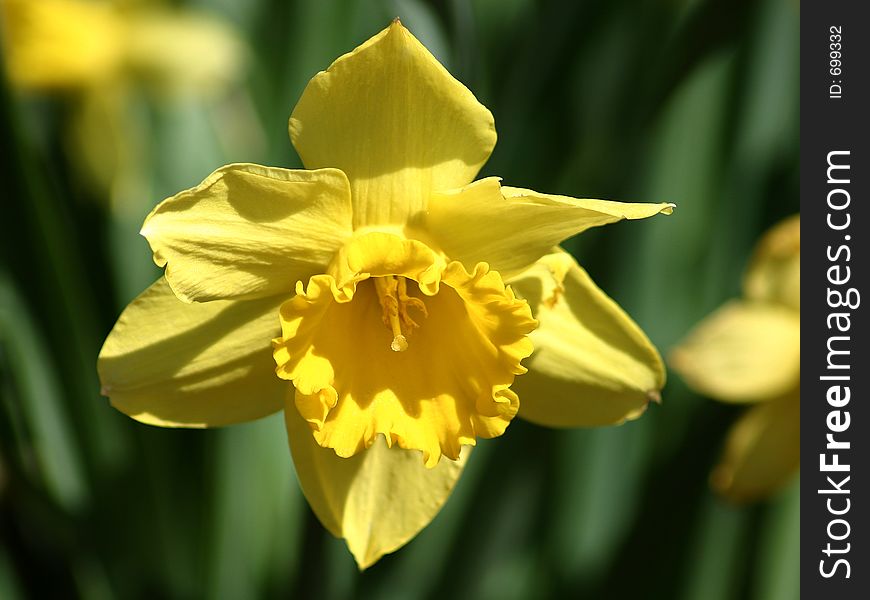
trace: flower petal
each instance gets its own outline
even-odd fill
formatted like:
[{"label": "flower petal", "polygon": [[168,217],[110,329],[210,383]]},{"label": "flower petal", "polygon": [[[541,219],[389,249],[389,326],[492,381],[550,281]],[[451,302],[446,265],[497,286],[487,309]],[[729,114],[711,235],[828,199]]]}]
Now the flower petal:
[{"label": "flower petal", "polygon": [[225,425],[260,418],[281,409],[288,384],[274,376],[274,363],[271,357],[271,339],[279,332],[278,307],[285,298],[277,297],[247,301],[218,301],[206,303],[188,304],[177,299],[162,277],[125,309],[104,344],[98,360],[98,369],[103,390],[117,409],[142,422],[164,426],[204,427]]},{"label": "flower petal", "polygon": [[665,379],[665,371],[659,354],[642,331],[613,300],[606,296],[568,253],[560,251],[547,255],[509,284],[528,301],[540,325],[530,336],[536,349],[528,362],[529,372],[517,379],[512,387],[522,399],[519,416],[533,422],[552,427],[577,427],[616,424],[642,415],[650,399],[658,402]]},{"label": "flower petal", "polygon": [[669,363],[696,391],[720,400],[732,402],[743,402],[769,399],[782,394],[795,385],[800,375],[800,315],[794,310],[777,305],[757,302],[731,301],[703,320],[671,354]]},{"label": "flower petal", "polygon": [[744,280],[744,291],[747,298],[754,300],[780,303],[800,311],[800,215],[794,215],[771,228],[762,238],[758,244]]},{"label": "flower petal", "polygon": [[335,167],[345,172],[350,180],[353,194],[355,227],[378,224],[404,224],[409,217],[423,211],[431,190],[459,187],[471,182],[492,151],[496,138],[492,115],[460,81],[455,80],[416,38],[396,20],[387,28],[351,52],[337,59],[327,70],[316,75],[307,86],[290,119],[289,129],[292,142],[307,168]]},{"label": "flower petal", "polygon": [[781,397],[753,407],[744,414],[729,432],[722,458],[711,475],[711,484],[721,494],[735,502],[748,502],[768,496],[786,484],[799,468],[800,462],[800,398],[798,388]]},{"label": "flower petal", "polygon": [[176,295],[187,302],[265,297],[284,292],[291,293],[296,282],[324,270],[343,241],[351,232],[350,190],[343,172],[333,169],[314,171],[288,170],[249,164],[231,164],[217,170],[196,187],[182,192],[160,203],[146,219],[141,232],[149,240],[157,266],[166,266],[165,276]]},{"label": "flower petal", "polygon": [[[470,274],[457,262],[437,268],[436,256],[421,243],[382,233],[370,233],[353,240],[365,250],[341,254],[351,260],[366,257],[356,268],[366,273],[364,280],[340,288],[332,275],[314,276],[305,290],[300,282],[295,297],[281,306],[282,338],[274,340],[278,375],[296,385],[296,408],[310,424],[314,438],[323,446],[333,448],[339,456],[350,457],[368,448],[380,433],[403,448],[422,450],[426,466],[435,467],[442,454],[456,460],[463,445],[474,445],[476,437],[491,438],[502,434],[517,411],[518,398],[509,388],[515,376],[526,371],[519,362],[533,351],[527,335],[536,326],[525,301],[517,300],[498,275],[481,264]],[[383,279],[396,276],[407,279],[407,291],[418,308],[413,314],[418,326],[402,329],[404,348],[397,347],[396,332],[384,324],[387,305],[378,287]],[[427,251],[433,256],[428,263],[419,260]]]},{"label": "flower petal", "polygon": [[219,92],[240,79],[247,57],[247,48],[231,25],[208,13],[195,10],[152,10],[131,11],[127,14],[126,49],[125,57],[127,67],[155,90],[165,93],[192,93],[198,95]]},{"label": "flower petal", "polygon": [[507,278],[529,267],[561,241],[590,228],[615,222],[624,219],[639,219],[673,212],[673,204],[637,204],[549,195],[519,188],[501,187],[497,178],[485,178],[458,190],[434,193],[430,200],[424,228],[449,257],[468,266],[483,260]]},{"label": "flower petal", "polygon": [[360,569],[366,569],[386,554],[393,552],[406,544],[433,520],[451,493],[471,452],[471,447],[464,447],[458,460],[442,460],[435,468],[427,469],[421,464],[418,452],[402,449],[395,445],[389,448],[381,436],[366,451],[351,458],[339,458],[332,450],[320,447],[311,436],[309,426],[299,414],[290,394],[285,411],[285,416],[294,464],[304,495],[321,523],[334,535],[345,540]]}]

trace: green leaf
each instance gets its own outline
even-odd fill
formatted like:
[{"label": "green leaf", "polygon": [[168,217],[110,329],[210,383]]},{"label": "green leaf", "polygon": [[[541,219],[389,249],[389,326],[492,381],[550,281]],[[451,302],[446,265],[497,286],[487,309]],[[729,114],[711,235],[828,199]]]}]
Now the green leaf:
[{"label": "green leaf", "polygon": [[282,415],[274,415],[266,419],[221,430],[217,440],[215,465],[214,513],[211,530],[212,539],[208,583],[210,598],[259,598],[275,584],[291,585],[298,575],[301,552],[304,500],[296,480],[287,443],[285,426]]},{"label": "green leaf", "polygon": [[67,511],[76,512],[84,508],[91,499],[75,437],[71,429],[62,387],[57,377],[47,343],[40,335],[25,304],[8,278],[0,271],[0,350],[10,367],[15,397],[7,398],[8,410],[20,413],[26,430],[20,451],[23,456],[32,450],[42,482],[50,495]]}]

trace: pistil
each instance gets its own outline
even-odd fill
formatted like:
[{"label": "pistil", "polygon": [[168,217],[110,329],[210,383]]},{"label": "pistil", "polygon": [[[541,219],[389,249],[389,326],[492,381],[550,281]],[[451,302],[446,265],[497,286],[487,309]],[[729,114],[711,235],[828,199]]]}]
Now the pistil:
[{"label": "pistil", "polygon": [[421,299],[408,295],[406,278],[399,276],[386,276],[374,278],[375,286],[383,312],[383,322],[391,331],[394,336],[389,348],[396,352],[402,352],[408,349],[408,337],[414,329],[419,327],[418,323],[413,320],[409,314],[409,309],[413,308],[421,312],[424,317],[428,316],[426,308]]}]

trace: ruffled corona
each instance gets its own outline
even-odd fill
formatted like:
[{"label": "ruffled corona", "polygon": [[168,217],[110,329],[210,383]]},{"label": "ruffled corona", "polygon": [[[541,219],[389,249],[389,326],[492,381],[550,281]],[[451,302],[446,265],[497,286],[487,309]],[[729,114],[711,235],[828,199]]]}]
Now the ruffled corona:
[{"label": "ruffled corona", "polygon": [[491,438],[502,434],[519,409],[518,396],[509,389],[515,376],[527,370],[519,363],[531,353],[533,347],[527,336],[537,326],[525,301],[517,299],[498,274],[482,262],[470,273],[458,261],[449,263],[423,243],[387,233],[376,232],[355,236],[338,254],[327,274],[311,277],[306,289],[299,281],[295,297],[281,305],[282,336],[273,342],[278,376],[294,382],[296,407],[311,427],[317,443],[347,458],[370,446],[381,433],[389,444],[422,451],[425,465],[434,467],[442,455],[458,460],[462,445],[474,445],[476,437]]}]

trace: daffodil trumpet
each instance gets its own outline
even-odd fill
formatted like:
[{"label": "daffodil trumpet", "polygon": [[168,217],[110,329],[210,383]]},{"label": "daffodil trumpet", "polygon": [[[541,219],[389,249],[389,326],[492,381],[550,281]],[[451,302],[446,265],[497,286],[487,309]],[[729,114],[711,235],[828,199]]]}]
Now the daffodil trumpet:
[{"label": "daffodil trumpet", "polygon": [[570,198],[503,186],[497,177],[473,180],[497,141],[492,114],[397,21],[311,79],[289,120],[290,137],[307,169],[291,170],[239,163],[222,167],[197,186],[161,202],[146,219],[142,229],[165,276],[127,306],[105,343],[98,364],[104,391],[118,409],[140,421],[161,426],[211,427],[251,420],[283,410],[296,472],[311,507],[328,530],[345,541],[362,569],[403,545],[432,520],[451,492],[477,439],[501,436],[515,415],[556,427],[611,425],[639,416],[664,385],[664,368],[656,350],[640,329],[557,244],[591,227],[672,212],[671,204],[636,204]]}]

